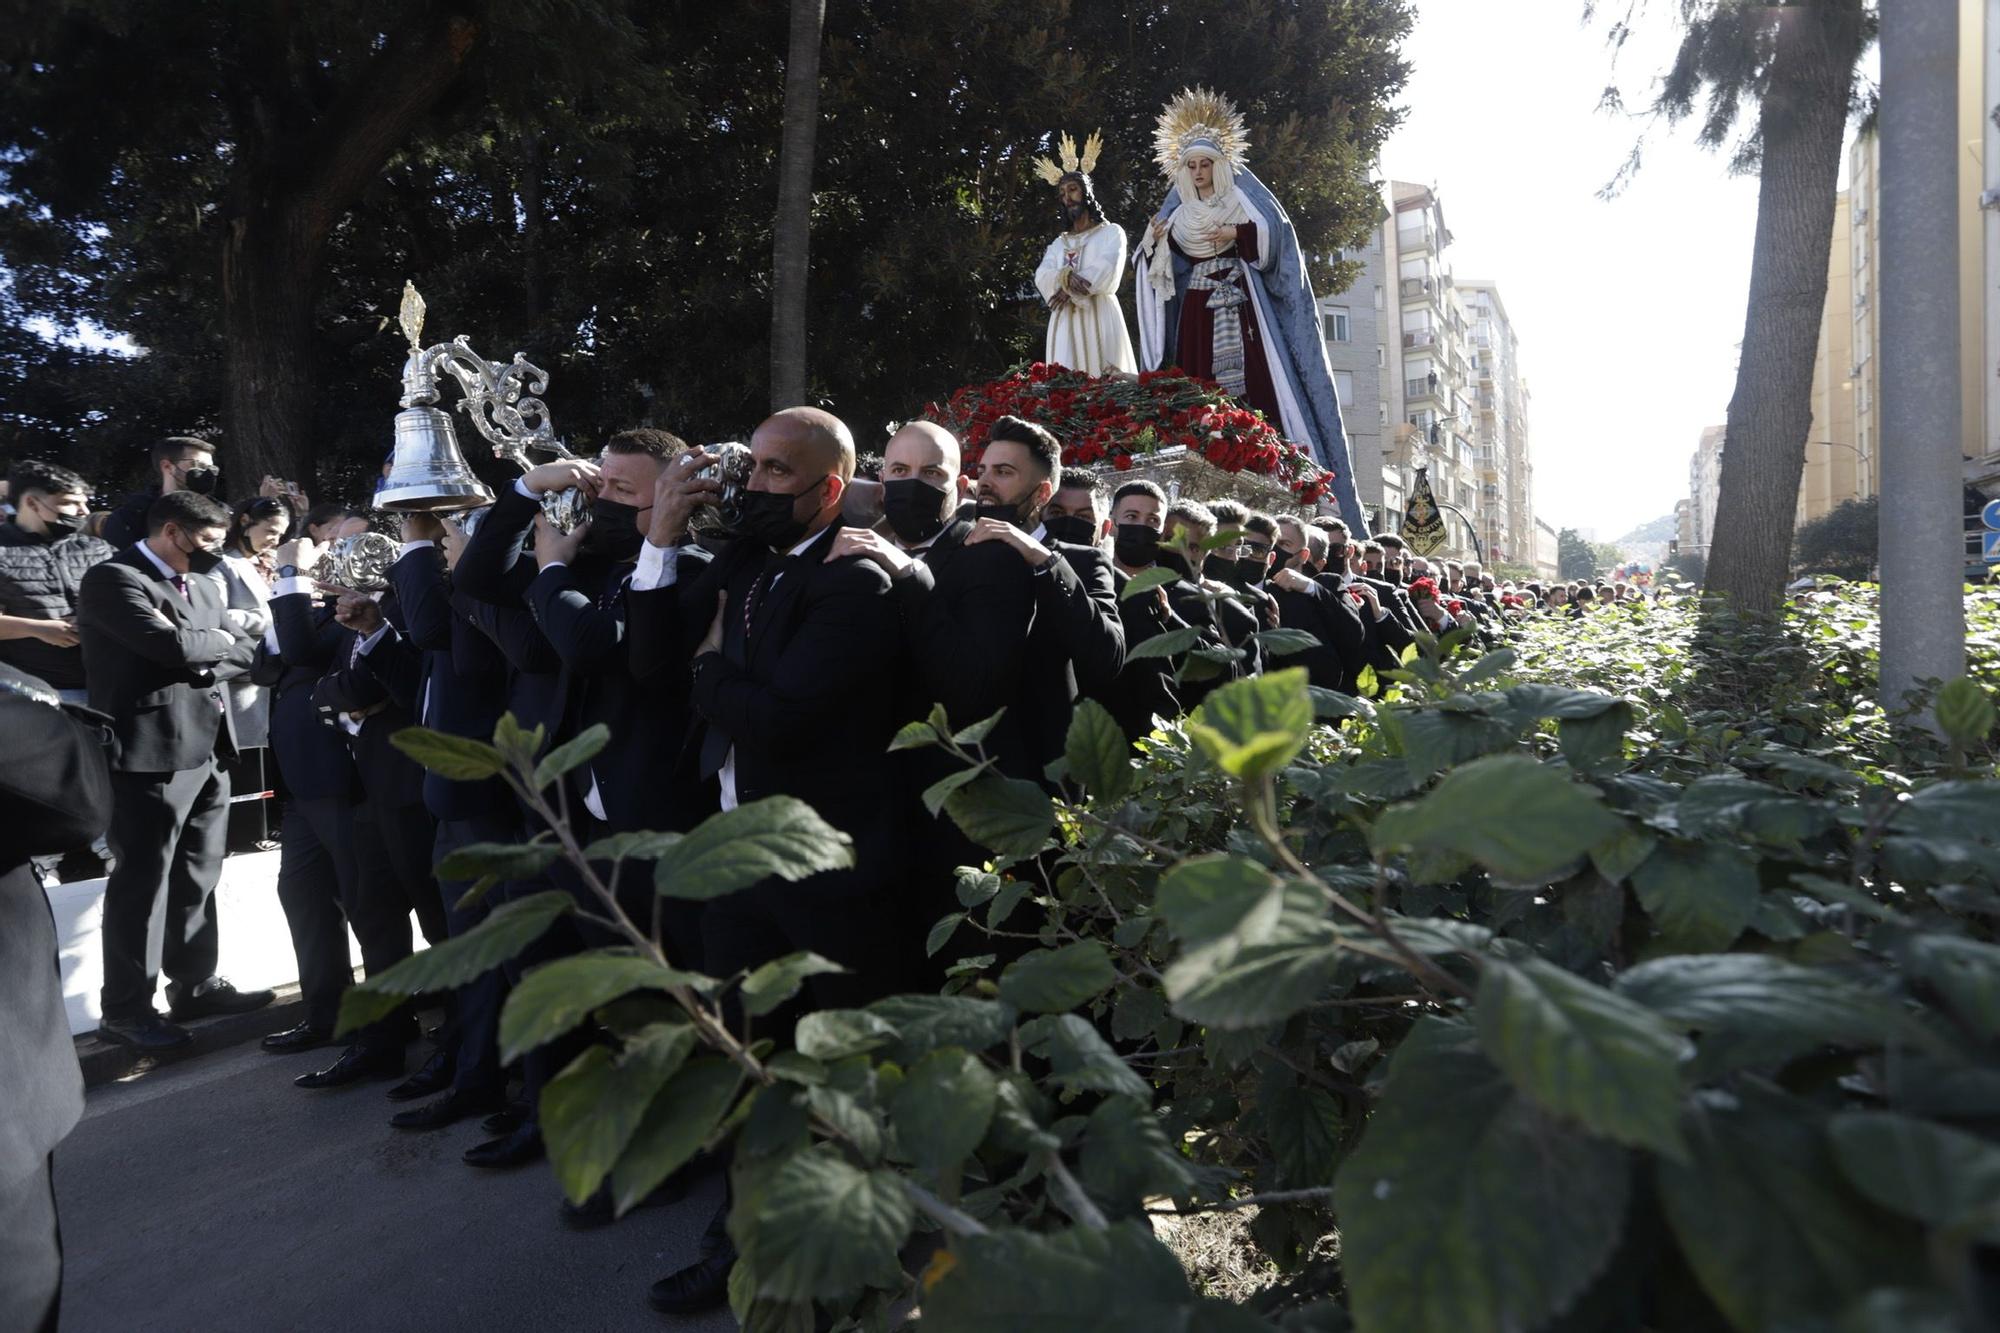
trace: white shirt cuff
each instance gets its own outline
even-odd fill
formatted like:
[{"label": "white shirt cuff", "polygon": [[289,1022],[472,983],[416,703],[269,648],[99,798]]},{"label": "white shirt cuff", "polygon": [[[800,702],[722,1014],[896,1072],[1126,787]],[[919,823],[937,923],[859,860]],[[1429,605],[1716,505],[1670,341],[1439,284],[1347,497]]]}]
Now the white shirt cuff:
[{"label": "white shirt cuff", "polygon": [[273,588],[273,596],[280,596],[296,594],[312,595],[314,588],[312,581],[305,576],[293,576],[279,579]]},{"label": "white shirt cuff", "polygon": [[398,554],[398,560],[420,549],[435,549],[436,543],[431,540],[417,540],[402,542]]},{"label": "white shirt cuff", "polygon": [[361,655],[367,655],[386,635],[394,632],[393,627],[385,621],[381,626],[361,640],[358,651]]},{"label": "white shirt cuff", "polygon": [[525,486],[523,479],[517,478],[513,484],[513,489],[516,494],[539,503],[540,498],[538,494]]},{"label": "white shirt cuff", "polygon": [[281,656],[282,651],[274,625],[266,629],[263,638],[263,643],[268,654],[272,656]]},{"label": "white shirt cuff", "polygon": [[544,572],[551,569],[557,569],[566,567],[566,561],[560,560],[551,560],[539,567],[539,572]]},{"label": "white shirt cuff", "polygon": [[657,546],[648,540],[643,545],[633,573],[630,578],[630,586],[633,590],[644,591],[672,585],[676,582],[679,548]]}]

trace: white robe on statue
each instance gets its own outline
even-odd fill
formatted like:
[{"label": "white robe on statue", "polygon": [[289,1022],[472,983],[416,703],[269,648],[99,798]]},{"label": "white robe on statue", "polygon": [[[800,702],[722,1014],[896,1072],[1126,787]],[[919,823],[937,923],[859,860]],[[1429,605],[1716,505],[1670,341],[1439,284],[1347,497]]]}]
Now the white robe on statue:
[{"label": "white robe on statue", "polygon": [[1081,297],[1072,292],[1069,303],[1052,308],[1045,343],[1044,361],[1096,376],[1118,371],[1136,374],[1137,366],[1117,295],[1126,265],[1127,243],[1122,227],[1101,223],[1083,234],[1065,233],[1051,243],[1036,274],[1037,289],[1047,303],[1062,289],[1066,272],[1075,271],[1089,284],[1090,296]]}]

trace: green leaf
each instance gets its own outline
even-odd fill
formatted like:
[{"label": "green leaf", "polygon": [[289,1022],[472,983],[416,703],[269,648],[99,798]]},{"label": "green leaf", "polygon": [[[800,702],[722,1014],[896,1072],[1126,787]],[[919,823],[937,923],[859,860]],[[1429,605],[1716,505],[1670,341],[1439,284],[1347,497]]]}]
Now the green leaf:
[{"label": "green leaf", "polygon": [[1897,809],[1890,825],[1897,831],[1918,836],[1949,839],[1965,837],[1969,831],[1981,830],[1990,838],[2000,826],[2000,782],[1988,781],[1949,781],[1936,784],[1917,792]]},{"label": "green leaf", "polygon": [[1321,647],[1321,641],[1314,635],[1307,631],[1291,628],[1278,628],[1255,632],[1253,636],[1261,646],[1266,660],[1292,655]]},{"label": "green leaf", "polygon": [[391,744],[429,771],[454,781],[477,781],[498,776],[507,769],[506,757],[494,746],[475,740],[412,726],[401,729],[390,735]]},{"label": "green leaf", "polygon": [[951,739],[960,747],[969,748],[975,746],[982,742],[1004,716],[1007,709],[1002,708],[991,715],[956,732]]},{"label": "green leaf", "polygon": [[1029,892],[1030,883],[1023,879],[1008,879],[1003,882],[1001,887],[992,900],[988,910],[987,923],[989,929],[997,929],[1004,925]]},{"label": "green leaf", "polygon": [[1523,1093],[1552,1113],[1573,1117],[1601,1136],[1676,1157],[1684,1153],[1679,1128],[1682,1094],[1678,1065],[1689,1045],[1648,1008],[1536,958],[1512,962],[1489,956],[1484,961],[1473,1014],[1483,1050]]},{"label": "green leaf", "polygon": [[1471,667],[1459,675],[1458,684],[1462,687],[1485,681],[1504,674],[1513,668],[1519,661],[1519,652],[1512,648],[1500,648],[1486,653]]},{"label": "green leaf", "polygon": [[1558,739],[1563,754],[1577,770],[1588,772],[1622,759],[1624,738],[1635,717],[1631,706],[1623,701],[1614,701],[1613,706],[1592,716],[1562,719],[1558,725]]},{"label": "green leaf", "polygon": [[950,1045],[978,1052],[1004,1043],[1013,1027],[1014,1015],[1007,1005],[967,996],[913,995],[889,996],[868,1006],[867,1012],[885,1022],[891,1034],[882,1056],[906,1068],[933,1050]]},{"label": "green leaf", "polygon": [[945,810],[968,837],[1007,863],[1035,857],[1047,840],[1054,822],[1054,809],[1047,794],[1033,782],[987,773],[974,782],[951,793],[945,801]]},{"label": "green leaf", "polygon": [[1939,994],[1953,1014],[1985,1040],[2000,1036],[2000,946],[1967,938],[1930,932],[1911,934],[1899,942],[1898,953],[1904,968]]},{"label": "green leaf", "polygon": [[466,933],[414,954],[348,990],[342,999],[336,1035],[344,1035],[396,1011],[408,996],[428,991],[441,992],[461,987],[512,957],[544,933],[556,919],[574,909],[574,899],[563,891],[547,891],[510,902],[492,911],[485,920]]},{"label": "green leaf", "polygon": [[855,864],[851,838],[824,822],[806,803],[789,796],[770,796],[712,816],[665,850],[654,865],[657,891],[669,897],[705,901],[744,889],[770,878],[796,882],[818,872],[850,868]]},{"label": "green leaf", "polygon": [[610,729],[606,724],[597,723],[555,748],[539,762],[533,774],[532,785],[536,791],[542,790],[561,777],[586,763],[603,749],[610,739]]},{"label": "green leaf", "polygon": [[545,726],[538,724],[530,731],[524,731],[512,713],[507,711],[497,721],[493,737],[494,747],[510,761],[525,765],[532,762],[541,749],[547,734]]},{"label": "green leaf", "polygon": [[1481,1055],[1465,1025],[1428,1017],[1419,1020],[1391,1059],[1383,1095],[1358,1146],[1339,1170],[1335,1198],[1350,1300],[1358,1328],[1397,1333],[1508,1333],[1545,1327],[1574,1304],[1610,1261],[1623,1229],[1631,1182],[1628,1152],[1549,1116],[1525,1098]]},{"label": "green leaf", "polygon": [[1748,1330],[1804,1326],[1815,1317],[1829,1320],[1870,1288],[1891,1285],[1919,1268],[1913,1230],[1871,1207],[1845,1181],[1830,1151],[1824,1114],[1805,1101],[1747,1086],[1736,1100],[1709,1097],[1688,1121],[1686,1136],[1692,1157],[1683,1166],[1663,1159],[1656,1164],[1662,1206],[1682,1251],[1706,1294],[1737,1328]]},{"label": "green leaf", "polygon": [[1729,846],[1709,844],[1674,844],[1660,846],[1630,877],[1639,900],[1659,928],[1663,947],[1676,952],[1706,952],[1724,950],[1738,937],[1754,915],[1760,888],[1755,864]]},{"label": "green leaf", "polygon": [[997,1097],[995,1077],[977,1057],[955,1047],[935,1050],[914,1064],[889,1099],[889,1116],[904,1154],[921,1169],[944,1179],[982,1142],[993,1119]]},{"label": "green leaf", "polygon": [[1608,839],[1592,847],[1590,853],[1591,863],[1605,879],[1615,885],[1624,881],[1647,859],[1658,844],[1658,839],[1637,826],[1627,823]]},{"label": "green leaf", "polygon": [[891,752],[937,745],[940,739],[937,729],[928,721],[915,721],[905,724],[900,728],[887,748]]},{"label": "green leaf", "polygon": [[927,935],[925,946],[925,953],[927,957],[935,956],[949,941],[959,925],[966,919],[967,913],[959,912],[948,914],[935,923]]},{"label": "green leaf", "polygon": [[1177,572],[1164,567],[1157,566],[1143,570],[1130,577],[1118,596],[1121,601],[1129,600],[1157,588],[1171,585],[1178,580]]},{"label": "green leaf", "polygon": [[592,1012],[635,990],[664,990],[683,986],[704,990],[715,985],[713,979],[667,967],[625,950],[604,950],[558,959],[530,970],[510,992],[500,1018],[499,1039],[503,1063],[509,1063],[582,1024]]},{"label": "green leaf", "polygon": [[993,769],[997,761],[988,759],[975,765],[957,770],[930,784],[920,794],[920,800],[926,811],[933,819],[938,817],[952,793],[976,780]]},{"label": "green leaf", "polygon": [[1146,1103],[1133,1097],[1107,1097],[1089,1114],[1080,1151],[1080,1174],[1083,1184],[1114,1218],[1139,1215],[1148,1196],[1178,1196],[1190,1191],[1195,1177],[1173,1146],[1159,1118]]},{"label": "green leaf", "polygon": [[1055,949],[1037,949],[1012,962],[1002,973],[999,983],[1000,997],[1019,1011],[1031,1013],[1058,1013],[1079,1007],[1117,983],[1118,974],[1105,947],[1096,940],[1083,940]]},{"label": "green leaf", "polygon": [[955,894],[961,906],[969,909],[992,899],[1001,889],[1001,879],[997,874],[974,867],[961,866],[954,869]]},{"label": "green leaf", "polygon": [[1155,893],[1155,909],[1180,941],[1189,946],[1200,946],[1240,932],[1251,942],[1267,937],[1283,905],[1279,882],[1265,867],[1243,856],[1214,854],[1194,857],[1176,864],[1161,877]]},{"label": "green leaf", "polygon": [[1334,978],[1341,956],[1337,932],[1326,919],[1318,888],[1300,881],[1288,881],[1268,895],[1278,904],[1274,915],[1266,902],[1246,914],[1234,931],[1202,947],[1188,950],[1165,972],[1165,986],[1176,1016],[1217,1029],[1231,1031],[1255,1028],[1286,1019],[1318,998]]},{"label": "green leaf", "polygon": [[552,842],[530,842],[526,843],[473,843],[456,848],[437,863],[436,875],[445,880],[470,880],[490,875],[499,880],[529,880],[540,874],[557,859],[561,849]]},{"label": "green leaf", "polygon": [[1022,1042],[1035,1054],[1049,1060],[1056,1085],[1070,1091],[1094,1091],[1131,1096],[1150,1102],[1152,1089],[1120,1057],[1088,1021],[1073,1013],[1035,1019],[1021,1028]]},{"label": "green leaf", "polygon": [[1702,1032],[1702,1063],[1709,1066],[1712,1044],[1726,1044],[1732,1065],[1780,1062],[1820,1046],[1869,1047],[1881,1045],[1898,1033],[1913,1031],[1894,1001],[1860,988],[1824,969],[1804,967],[1770,955],[1740,953],[1661,956],[1620,973],[1615,985],[1619,993],[1676,1023]]},{"label": "green leaf", "polygon": [[1983,689],[1966,676],[1948,681],[1940,690],[1935,701],[1935,716],[1941,730],[1960,747],[1968,747],[1983,741],[1993,731],[1996,720],[1996,710],[1991,698]]},{"label": "green leaf", "polygon": [[1308,674],[1304,668],[1292,668],[1230,682],[1211,693],[1188,720],[1187,732],[1207,756],[1232,775],[1250,782],[1277,773],[1299,753],[1313,724],[1313,706],[1307,691]]},{"label": "green leaf", "polygon": [[614,1209],[620,1216],[646,1199],[667,1177],[691,1160],[721,1123],[733,1103],[742,1074],[731,1061],[718,1057],[698,1057],[686,1063],[653,1099],[611,1172]]},{"label": "green leaf", "polygon": [[682,836],[675,832],[625,831],[608,835],[589,844],[584,850],[585,858],[591,861],[654,860]]},{"label": "green leaf", "polygon": [[770,1013],[797,994],[807,977],[848,971],[842,966],[813,952],[797,952],[764,964],[752,971],[742,984],[740,995],[745,1014],[754,1017]]},{"label": "green leaf", "polygon": [[1131,747],[1118,723],[1099,702],[1081,698],[1075,704],[1065,746],[1070,776],[1100,801],[1116,802],[1132,789]]},{"label": "green leaf", "polygon": [[1733,775],[1706,775],[1687,786],[1674,810],[1682,834],[1693,840],[1727,840],[1739,831],[1764,840],[1788,844],[1821,833],[1833,823],[1832,811],[1825,805],[1769,785]]},{"label": "green leaf", "polygon": [[1021,1333],[1025,1330],[1088,1330],[1092,1333],[1239,1333],[1247,1317],[1251,1330],[1265,1325],[1220,1302],[1202,1302],[1195,1296],[1177,1259],[1140,1220],[1125,1220],[1101,1230],[1081,1227],[1040,1233],[1011,1227],[954,1240],[950,1251],[953,1261],[923,1296],[924,1320],[953,1333]]},{"label": "green leaf", "polygon": [[1835,1115],[1828,1126],[1834,1156],[1846,1178],[1864,1195],[1883,1208],[1953,1234],[1955,1239],[1976,1239],[1987,1245],[2000,1244],[2000,1147],[1974,1134],[1891,1112],[1858,1111]]},{"label": "green leaf", "polygon": [[1343,1136],[1342,1116],[1339,1101],[1322,1088],[1299,1083],[1288,1069],[1266,1076],[1259,1089],[1259,1109],[1284,1188],[1317,1188],[1333,1184]]},{"label": "green leaf", "polygon": [[596,1191],[632,1139],[656,1095],[685,1061],[696,1039],[691,1025],[662,1024],[648,1030],[615,1055],[605,1046],[591,1046],[542,1089],[538,1116],[556,1178],[572,1202],[581,1203]]},{"label": "green leaf", "polygon": [[1132,661],[1170,658],[1186,652],[1201,640],[1202,628],[1195,626],[1187,626],[1155,635],[1128,649],[1125,661]]},{"label": "green leaf", "polygon": [[899,1285],[898,1251],[914,1224],[913,1208],[898,1176],[887,1170],[864,1171],[846,1162],[831,1147],[798,1152],[777,1169],[763,1190],[754,1209],[739,1207],[732,1212],[730,1230],[756,1275],[758,1296],[781,1301],[832,1299],[865,1284]]},{"label": "green leaf", "polygon": [[1516,744],[1512,730],[1479,713],[1432,707],[1395,713],[1407,766],[1412,777],[1424,781],[1442,769],[1458,766],[1483,755],[1510,749]]},{"label": "green leaf", "polygon": [[802,1054],[829,1063],[877,1049],[896,1038],[895,1029],[880,1016],[863,1010],[849,1009],[826,1009],[807,1014],[797,1022],[794,1037],[795,1048]]},{"label": "green leaf", "polygon": [[1620,817],[1603,805],[1596,791],[1570,780],[1561,770],[1522,755],[1508,754],[1478,759],[1449,773],[1431,793],[1415,802],[1394,806],[1378,817],[1370,838],[1378,856],[1397,850],[1456,856],[1477,861],[1498,877],[1518,883],[1544,883],[1593,848],[1615,835],[1624,825]]}]

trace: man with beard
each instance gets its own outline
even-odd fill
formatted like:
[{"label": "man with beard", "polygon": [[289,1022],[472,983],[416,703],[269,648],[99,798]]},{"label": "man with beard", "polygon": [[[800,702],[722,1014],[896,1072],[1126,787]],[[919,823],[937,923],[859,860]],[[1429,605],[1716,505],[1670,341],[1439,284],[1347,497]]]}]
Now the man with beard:
[{"label": "man with beard", "polygon": [[1065,230],[1049,246],[1035,276],[1037,288],[1050,311],[1043,361],[1096,376],[1116,372],[1134,374],[1138,369],[1117,296],[1127,256],[1127,239],[1121,227],[1105,219],[1089,175],[1095,165],[1101,141],[1093,134],[1080,158],[1068,134],[1061,136],[1061,168],[1047,158],[1038,159],[1037,171],[1058,190]]},{"label": "man with beard", "polygon": [[219,472],[215,463],[214,444],[192,436],[171,436],[156,441],[149,450],[149,463],[154,476],[150,487],[127,496],[104,520],[99,536],[115,548],[123,549],[146,538],[149,507],[163,495],[184,491],[203,496],[213,496],[218,488]]},{"label": "man with beard", "polygon": [[[663,469],[628,602],[629,649],[634,673],[691,672],[691,745],[699,756],[700,795],[723,812],[774,794],[797,797],[854,840],[855,866],[790,883],[772,879],[706,903],[701,921],[705,972],[727,977],[796,951],[809,950],[842,965],[843,971],[812,976],[805,983],[814,1007],[854,1007],[874,998],[889,978],[881,956],[884,914],[895,910],[884,890],[899,883],[903,812],[887,747],[895,734],[897,673],[903,639],[888,576],[873,560],[836,553],[842,497],[856,465],[853,438],[839,418],[815,408],[791,408],[769,417],[751,436],[752,471],[729,551],[704,567],[682,564],[691,513],[720,496],[721,482],[701,475],[715,453],[692,450]],[[722,1305],[735,1255],[726,1228],[726,1202],[704,1233],[699,1261],[655,1283],[651,1303],[668,1313],[688,1313]],[[795,1008],[758,1019],[754,1029],[784,1040]]]}]

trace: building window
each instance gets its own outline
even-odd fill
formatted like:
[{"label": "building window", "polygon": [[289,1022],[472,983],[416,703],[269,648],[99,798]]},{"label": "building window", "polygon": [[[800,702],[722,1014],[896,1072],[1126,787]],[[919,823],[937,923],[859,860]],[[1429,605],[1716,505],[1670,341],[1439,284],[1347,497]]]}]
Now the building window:
[{"label": "building window", "polygon": [[1377,360],[1378,368],[1386,368],[1387,361],[1386,356],[1386,347],[1381,344],[1377,344]]},{"label": "building window", "polygon": [[1388,424],[1388,406],[1387,401],[1378,401],[1378,421],[1381,428],[1386,429]]},{"label": "building window", "polygon": [[1350,341],[1350,310],[1346,307],[1329,307],[1324,314],[1325,334],[1329,341],[1343,343]]},{"label": "building window", "polygon": [[1351,409],[1353,402],[1353,377],[1350,371],[1335,370],[1333,374],[1339,405],[1343,411]]}]

